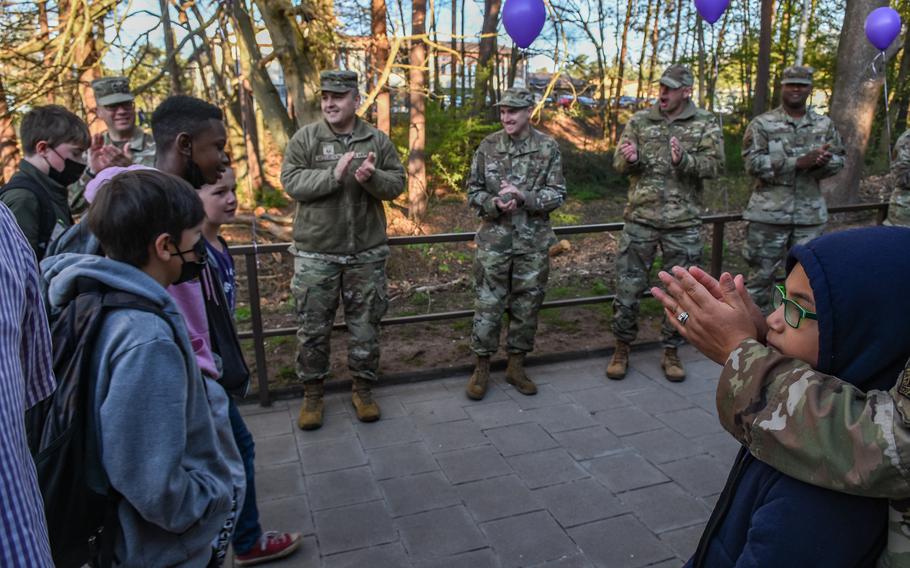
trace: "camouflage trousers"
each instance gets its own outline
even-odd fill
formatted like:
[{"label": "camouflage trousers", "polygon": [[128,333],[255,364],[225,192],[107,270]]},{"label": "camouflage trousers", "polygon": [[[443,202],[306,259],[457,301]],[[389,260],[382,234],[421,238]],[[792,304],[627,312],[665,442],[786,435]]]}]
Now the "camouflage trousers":
[{"label": "camouflage trousers", "polygon": [[887,218],[884,224],[886,225],[910,227],[910,190],[895,188],[892,193],[890,198]]},{"label": "camouflage trousers", "polygon": [[532,351],[538,322],[538,312],[544,299],[550,266],[548,250],[522,254],[505,253],[477,248],[474,266],[475,274],[475,311],[473,322],[471,348],[477,356],[490,356],[498,351],[503,314],[508,310],[509,318],[507,349],[508,353],[526,353]]},{"label": "camouflage trousers", "polygon": [[303,382],[328,378],[330,368],[330,339],[340,296],[343,304],[345,319],[350,335],[348,346],[348,367],[353,377],[376,381],[380,352],[380,321],[388,307],[385,261],[360,264],[342,264],[319,259],[296,257],[291,289],[296,301],[298,320],[298,342],[297,375]]},{"label": "camouflage trousers", "polygon": [[[661,250],[663,268],[669,269],[676,265],[687,266],[700,264],[704,243],[699,226],[671,229],[659,229],[631,222],[626,222],[620,237],[616,264],[617,290],[613,305],[612,331],[617,340],[632,342],[637,338],[640,299],[649,286],[650,274],[658,246]],[[685,342],[668,321],[664,320],[661,330],[662,343],[666,347],[677,347]]]},{"label": "camouflage trousers", "polygon": [[777,272],[782,265],[787,252],[793,245],[806,242],[822,234],[825,225],[800,226],[796,225],[775,225],[751,221],[747,224],[746,239],[743,249],[743,256],[749,267],[749,272],[746,278],[746,288],[764,315],[772,312],[771,294]]}]

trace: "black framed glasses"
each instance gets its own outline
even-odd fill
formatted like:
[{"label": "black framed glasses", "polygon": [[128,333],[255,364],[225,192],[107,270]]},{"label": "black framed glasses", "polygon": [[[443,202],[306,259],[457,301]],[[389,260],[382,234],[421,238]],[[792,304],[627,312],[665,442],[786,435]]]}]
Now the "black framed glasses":
[{"label": "black framed glasses", "polygon": [[803,319],[817,320],[817,313],[806,310],[795,301],[787,297],[785,287],[781,285],[775,285],[772,298],[774,310],[778,308],[782,305],[784,306],[784,318],[787,324],[793,328],[798,329],[800,324]]}]

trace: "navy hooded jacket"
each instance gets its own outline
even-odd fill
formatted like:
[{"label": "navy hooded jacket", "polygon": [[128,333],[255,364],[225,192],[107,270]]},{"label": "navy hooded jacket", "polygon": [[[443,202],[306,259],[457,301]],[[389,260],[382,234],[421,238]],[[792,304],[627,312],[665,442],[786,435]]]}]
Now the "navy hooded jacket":
[{"label": "navy hooded jacket", "polygon": [[[798,481],[753,458],[744,448],[737,458],[723,492],[705,530],[696,553],[686,566],[717,567],[872,567],[886,540],[887,501],[837,493]],[[790,250],[787,262],[788,273],[798,261],[806,272],[813,292],[818,320],[819,354],[815,369],[854,384],[862,390],[890,388],[910,355],[910,296],[905,288],[910,280],[910,229],[893,227],[871,227],[828,234]]]}]

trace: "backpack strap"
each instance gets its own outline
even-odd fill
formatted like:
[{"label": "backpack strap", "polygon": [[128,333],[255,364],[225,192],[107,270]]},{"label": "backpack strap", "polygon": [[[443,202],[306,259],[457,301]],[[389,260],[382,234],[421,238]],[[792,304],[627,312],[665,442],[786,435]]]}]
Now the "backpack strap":
[{"label": "backpack strap", "polygon": [[39,206],[39,238],[38,243],[39,261],[43,258],[50,242],[57,220],[49,192],[36,180],[20,170],[11,178],[9,182],[0,188],[0,195],[15,189],[25,189],[35,196]]}]

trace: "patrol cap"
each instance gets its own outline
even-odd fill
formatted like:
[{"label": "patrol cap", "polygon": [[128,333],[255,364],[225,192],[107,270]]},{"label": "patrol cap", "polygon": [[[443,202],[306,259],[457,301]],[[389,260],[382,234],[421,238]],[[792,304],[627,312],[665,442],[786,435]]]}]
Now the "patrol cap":
[{"label": "patrol cap", "polygon": [[796,84],[813,85],[813,78],[814,68],[806,66],[800,66],[794,65],[783,70],[782,75],[781,84]]},{"label": "patrol cap", "polygon": [[502,106],[516,108],[526,108],[534,105],[535,103],[534,96],[528,89],[524,88],[513,87],[506,90],[498,103],[493,106]]},{"label": "patrol cap", "polygon": [[324,71],[320,74],[321,91],[339,93],[345,93],[358,88],[358,76],[356,72],[345,70],[330,70]]},{"label": "patrol cap", "polygon": [[129,82],[126,77],[118,76],[112,77],[106,77],[94,80],[91,84],[95,97],[96,101],[99,106],[107,106],[132,101],[136,98],[130,91]]},{"label": "patrol cap", "polygon": [[691,71],[684,65],[675,64],[668,67],[663,73],[660,79],[659,83],[673,89],[677,89],[683,87],[690,87],[694,85],[694,80]]}]

